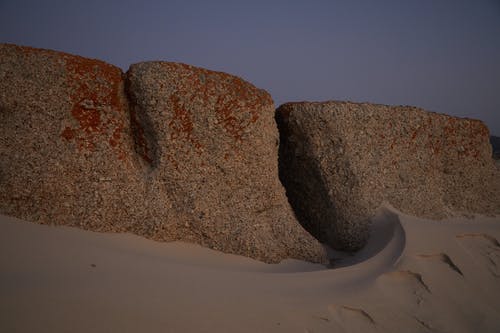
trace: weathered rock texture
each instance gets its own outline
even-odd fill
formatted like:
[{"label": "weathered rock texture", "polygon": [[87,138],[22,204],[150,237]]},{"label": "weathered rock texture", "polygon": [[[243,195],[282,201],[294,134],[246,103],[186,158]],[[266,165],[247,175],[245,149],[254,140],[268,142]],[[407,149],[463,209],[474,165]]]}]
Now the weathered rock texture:
[{"label": "weathered rock texture", "polygon": [[42,223],[68,224],[95,230],[131,230],[128,225],[137,221],[129,217],[132,212],[137,190],[137,169],[133,151],[133,142],[130,131],[130,122],[123,87],[122,73],[120,69],[102,62],[52,51],[9,45],[0,45],[0,212]]},{"label": "weathered rock texture", "polygon": [[323,247],[297,223],[278,178],[277,154],[278,134],[273,118],[273,104],[269,95],[236,77],[180,64],[154,62],[133,65],[126,76],[120,69],[102,62],[58,52],[0,44],[0,212],[40,223],[70,225],[98,231],[127,231],[158,240],[181,240],[193,242],[226,252],[244,255],[268,262],[277,262],[285,258],[295,258],[324,263],[325,255]]},{"label": "weathered rock texture", "polygon": [[287,194],[298,217],[306,228],[319,239],[339,249],[356,250],[364,244],[369,234],[370,219],[377,208],[385,202],[406,213],[427,218],[440,219],[454,215],[481,214],[500,214],[500,187],[499,178],[492,159],[487,126],[478,120],[462,119],[429,112],[413,107],[402,107],[333,101],[322,103],[289,103],[281,106],[276,114],[281,136],[280,157],[280,176],[287,190]]},{"label": "weathered rock texture", "polygon": [[[127,89],[130,97],[132,118],[136,134],[136,150],[143,158],[146,165],[144,174],[148,192],[146,196],[152,202],[156,200],[156,193],[163,193],[169,197],[168,208],[163,212],[178,225],[165,231],[172,239],[185,239],[188,233],[192,240],[211,247],[234,253],[239,253],[274,262],[286,257],[303,258],[313,261],[325,261],[324,250],[296,221],[278,177],[278,133],[274,119],[274,109],[272,100],[269,94],[236,77],[177,63],[150,62],[132,65],[128,73]],[[159,223],[158,229],[165,228],[165,224]]]}]

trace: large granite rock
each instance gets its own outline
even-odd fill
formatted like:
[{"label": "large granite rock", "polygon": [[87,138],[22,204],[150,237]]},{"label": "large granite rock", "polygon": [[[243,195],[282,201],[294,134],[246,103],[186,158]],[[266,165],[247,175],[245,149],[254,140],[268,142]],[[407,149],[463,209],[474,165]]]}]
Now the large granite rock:
[{"label": "large granite rock", "polygon": [[0,48],[0,212],[40,223],[70,225],[98,231],[127,231],[158,240],[181,240],[193,242],[226,252],[244,255],[268,262],[278,262],[286,257],[325,263],[324,248],[298,224],[286,199],[285,192],[278,179],[277,160],[278,133],[273,118],[273,104],[269,95],[238,78],[185,65],[168,63],[145,63],[132,66],[129,74],[123,74],[120,69],[103,62],[57,52],[2,44]]},{"label": "large granite rock", "polygon": [[[177,63],[150,62],[132,65],[128,73],[127,87],[130,99],[132,117],[136,134],[136,150],[143,158],[145,167],[143,176],[146,182],[148,199],[153,202],[157,199],[157,192],[169,197],[168,207],[160,208],[162,214],[153,218],[159,222],[158,227],[171,239],[189,239],[207,246],[228,252],[242,254],[272,262],[289,257],[325,263],[326,257],[323,247],[297,223],[278,177],[278,150],[279,138],[274,118],[274,106],[269,94],[234,76]],[[163,215],[168,216],[169,224],[163,223]]]},{"label": "large granite rock", "polygon": [[338,249],[353,250],[359,249],[366,241],[369,234],[370,219],[380,204],[387,203],[406,213],[426,218],[439,219],[455,215],[486,214],[500,214],[500,182],[493,162],[487,127],[478,120],[462,119],[429,112],[413,107],[402,107],[333,101],[322,103],[290,103],[282,105],[277,111],[276,116],[281,135],[280,158],[280,176],[296,214],[306,228],[319,239]]},{"label": "large granite rock", "polygon": [[0,209],[2,213],[41,223],[72,225],[99,231],[118,230],[130,230],[129,224],[139,221],[132,219],[137,189],[137,163],[133,151],[133,144],[121,70],[104,62],[52,51],[0,44]]}]

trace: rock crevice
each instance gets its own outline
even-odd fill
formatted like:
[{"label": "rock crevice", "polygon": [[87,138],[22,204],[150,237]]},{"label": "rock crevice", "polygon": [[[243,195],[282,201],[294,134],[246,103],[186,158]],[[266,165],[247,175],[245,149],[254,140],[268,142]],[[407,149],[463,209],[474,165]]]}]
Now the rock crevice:
[{"label": "rock crevice", "polygon": [[234,76],[177,63],[151,62],[132,65],[126,75],[118,68],[98,60],[88,59],[59,52],[5,44],[0,44],[0,212],[39,223],[76,226],[97,231],[125,231],[162,241],[183,240],[226,252],[243,255],[271,263],[290,258],[326,263],[325,249],[297,223],[278,178],[276,141],[279,135],[274,121],[274,106],[269,94]]},{"label": "rock crevice", "polygon": [[[438,219],[457,214],[500,214],[500,178],[492,161],[487,129],[481,122],[425,112],[417,108],[341,102],[285,104],[276,111],[268,93],[235,76],[178,63],[164,62],[145,62],[132,65],[126,73],[104,62],[58,52],[0,43],[0,212],[39,223],[76,226],[97,231],[125,231],[162,241],[184,240],[226,252],[243,255],[271,263],[290,258],[327,263],[325,250],[318,240],[339,249],[353,251],[363,246],[369,235],[371,217],[380,204],[387,202],[406,213]],[[309,233],[297,222],[296,216]]]},{"label": "rock crevice", "polygon": [[159,162],[159,153],[158,140],[151,119],[149,119],[147,114],[143,113],[137,112],[136,107],[137,102],[135,94],[133,90],[130,86],[130,82],[128,75],[124,74],[125,79],[124,86],[124,93],[127,98],[127,107],[130,119],[130,126],[134,144],[135,151],[146,165],[149,172],[158,166]]},{"label": "rock crevice", "polygon": [[290,201],[301,223],[319,239],[338,249],[354,251],[363,246],[369,235],[370,219],[381,204],[388,203],[405,213],[425,218],[440,219],[457,215],[485,214],[490,215],[500,214],[500,178],[492,160],[487,127],[479,120],[463,119],[429,112],[413,107],[395,106],[331,101],[320,103],[287,103],[277,108],[276,117],[281,135],[280,158],[280,177],[286,189]]}]

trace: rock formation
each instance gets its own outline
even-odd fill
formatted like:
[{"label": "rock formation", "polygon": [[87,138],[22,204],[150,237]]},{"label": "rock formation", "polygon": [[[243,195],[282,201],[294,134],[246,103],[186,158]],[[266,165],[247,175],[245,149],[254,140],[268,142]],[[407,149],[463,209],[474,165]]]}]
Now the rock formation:
[{"label": "rock formation", "polygon": [[12,45],[0,45],[0,212],[42,223],[71,225],[99,231],[130,230],[129,224],[138,222],[132,219],[137,189],[138,164],[134,155],[129,116],[123,87],[122,70],[103,62],[57,52]]},{"label": "rock formation", "polygon": [[165,214],[171,214],[170,220],[178,224],[165,232],[175,239],[184,239],[188,229],[193,240],[210,247],[275,262],[287,257],[304,258],[313,261],[325,261],[324,250],[296,221],[278,177],[278,133],[274,119],[274,106],[269,94],[236,77],[223,73],[210,71],[182,64],[161,62],[150,62],[132,65],[128,73],[127,89],[130,97],[132,117],[136,135],[136,150],[143,159],[145,166],[144,177],[148,191],[147,196],[151,202],[156,201],[156,193],[162,193],[170,199]]},{"label": "rock formation", "polygon": [[388,203],[405,213],[427,218],[440,219],[454,215],[485,214],[500,214],[500,181],[493,163],[488,128],[478,120],[462,119],[429,112],[413,107],[396,107],[362,103],[332,102],[322,103],[290,103],[282,105],[277,111],[276,116],[281,136],[280,157],[280,177],[287,190],[287,194],[298,218],[309,231],[319,239],[338,249],[355,250],[363,246],[369,234],[370,219],[381,203]]},{"label": "rock formation", "polygon": [[278,178],[278,133],[274,120],[273,102],[267,93],[234,76],[180,64],[155,62],[133,65],[128,73],[123,74],[120,69],[100,61],[52,51],[2,44],[0,48],[0,212],[40,223],[70,225],[98,231],[127,231],[158,240],[181,240],[193,242],[226,252],[244,255],[268,262],[277,262],[288,257],[325,263],[326,257],[323,247],[297,223]]}]

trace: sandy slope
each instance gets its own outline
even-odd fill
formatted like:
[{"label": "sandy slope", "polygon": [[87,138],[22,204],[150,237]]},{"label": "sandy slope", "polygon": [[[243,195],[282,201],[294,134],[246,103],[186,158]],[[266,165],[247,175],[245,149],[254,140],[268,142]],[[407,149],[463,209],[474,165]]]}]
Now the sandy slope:
[{"label": "sandy slope", "polygon": [[42,226],[2,216],[0,220],[0,332],[500,332],[500,233],[500,218],[477,218],[473,220],[427,221],[382,209],[377,217],[372,237],[367,247],[353,257],[331,251],[336,260],[336,269],[325,270],[322,266],[291,260],[275,265],[268,265],[246,258],[223,254],[193,245],[178,243],[158,243],[128,234],[99,234],[66,227]]}]

